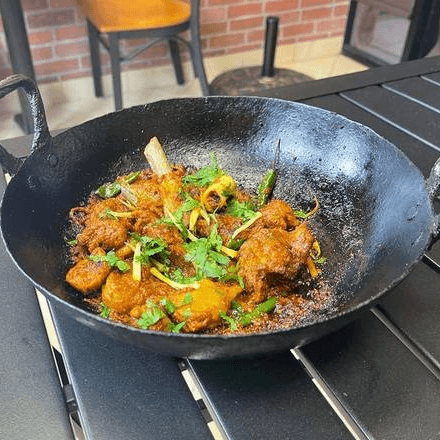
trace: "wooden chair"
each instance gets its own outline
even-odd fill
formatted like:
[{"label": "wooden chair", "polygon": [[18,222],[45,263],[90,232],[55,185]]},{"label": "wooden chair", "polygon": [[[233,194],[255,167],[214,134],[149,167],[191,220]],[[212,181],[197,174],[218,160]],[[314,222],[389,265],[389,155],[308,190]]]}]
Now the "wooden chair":
[{"label": "wooden chair", "polygon": [[[209,87],[206,79],[201,50],[199,30],[199,0],[192,0],[188,3],[182,0],[76,0],[87,21],[90,51],[94,86],[96,96],[103,96],[101,74],[101,66],[99,52],[99,43],[103,44],[110,54],[115,104],[115,110],[122,109],[121,67],[119,63],[132,59],[144,51],[160,41],[168,40],[170,53],[178,84],[184,84],[184,78],[180,60],[178,42],[184,43],[188,48],[191,55],[195,77],[199,79],[203,95],[209,95]],[[124,56],[120,55],[119,41],[125,39],[147,37],[151,41],[143,47],[139,48]],[[190,29],[191,41],[186,40],[178,35]],[[108,40],[103,38],[102,34],[108,34]]]}]

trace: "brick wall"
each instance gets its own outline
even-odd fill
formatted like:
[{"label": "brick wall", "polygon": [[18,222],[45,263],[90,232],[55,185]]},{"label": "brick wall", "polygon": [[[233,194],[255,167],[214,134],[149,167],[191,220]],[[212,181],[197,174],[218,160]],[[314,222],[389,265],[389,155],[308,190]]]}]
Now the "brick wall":
[{"label": "brick wall", "polygon": [[[278,40],[278,45],[282,45],[343,35],[348,8],[349,0],[201,0],[201,32],[204,57],[208,57],[242,52],[262,48],[265,30],[265,17],[269,15],[278,16],[280,20]],[[39,83],[44,83],[86,76],[90,76],[90,63],[85,21],[74,0],[21,0],[36,74]],[[170,63],[166,43],[153,47],[125,65],[122,69],[134,69]],[[0,79],[12,73],[4,34],[0,26]],[[144,44],[139,40],[129,40],[124,45],[122,52]],[[109,72],[109,58],[103,51],[104,72]]]}]

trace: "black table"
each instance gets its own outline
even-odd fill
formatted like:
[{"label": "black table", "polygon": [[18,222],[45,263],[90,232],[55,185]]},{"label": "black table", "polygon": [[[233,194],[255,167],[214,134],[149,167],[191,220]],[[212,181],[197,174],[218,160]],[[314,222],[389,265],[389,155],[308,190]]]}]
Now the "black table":
[{"label": "black table", "polygon": [[[425,440],[440,438],[440,244],[436,244],[405,280],[368,313],[340,331],[302,348],[257,360],[211,361],[193,361],[165,358],[118,343],[79,325],[55,306],[50,306],[58,338],[49,346],[35,297],[29,284],[17,271],[1,246],[0,289],[3,298],[0,310],[0,438],[15,439],[72,438],[70,423],[81,422],[85,439],[210,439],[212,431],[217,438],[242,439],[365,439]],[[369,70],[362,73],[307,83],[267,92],[273,96],[296,100],[335,111],[367,125],[402,149],[426,176],[440,154],[440,57]],[[28,139],[20,138],[2,143],[25,155]]]}]

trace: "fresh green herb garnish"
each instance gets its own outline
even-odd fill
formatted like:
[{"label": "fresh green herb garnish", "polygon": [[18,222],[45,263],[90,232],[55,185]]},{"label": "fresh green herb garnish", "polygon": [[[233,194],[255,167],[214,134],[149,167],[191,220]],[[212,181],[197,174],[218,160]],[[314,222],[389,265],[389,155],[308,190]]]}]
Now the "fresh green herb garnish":
[{"label": "fresh green herb garnish", "polygon": [[175,324],[172,322],[170,322],[169,327],[169,331],[171,331],[173,333],[180,333],[181,329],[186,325],[186,321],[182,321],[182,322]]},{"label": "fresh green herb garnish", "polygon": [[73,240],[68,240],[67,243],[68,245],[73,246],[77,245],[78,244],[78,240],[76,239],[71,239]]},{"label": "fresh green herb garnish", "polygon": [[246,220],[249,220],[255,216],[256,212],[252,202],[240,202],[236,199],[232,199],[228,204],[226,209],[226,213],[233,216]]},{"label": "fresh green herb garnish", "polygon": [[204,275],[209,278],[221,278],[226,272],[226,268],[231,259],[220,252],[222,245],[222,240],[219,234],[217,225],[213,225],[209,237],[203,237],[184,245],[187,252],[185,256],[186,260],[195,264],[198,274],[201,279]]},{"label": "fresh green herb garnish", "polygon": [[306,219],[307,217],[308,216],[306,211],[302,210],[294,210],[294,212],[295,216],[301,219]]},{"label": "fresh green herb garnish", "polygon": [[182,305],[187,305],[192,303],[193,299],[192,295],[190,294],[192,293],[187,293],[183,299],[182,301]]},{"label": "fresh green herb garnish", "polygon": [[231,331],[236,331],[238,327],[236,320],[233,318],[227,315],[226,312],[222,311],[220,312],[219,313],[219,317],[228,323]]},{"label": "fresh green herb garnish", "polygon": [[138,321],[138,326],[143,329],[147,329],[165,317],[166,317],[165,313],[162,310],[158,305],[151,301],[147,302],[147,310],[143,313]]},{"label": "fresh green herb garnish", "polygon": [[152,238],[148,236],[135,233],[131,233],[130,236],[135,242],[141,242],[141,252],[139,256],[136,261],[140,261],[141,263],[146,265],[151,263],[150,258],[152,256],[157,256],[166,262],[169,258],[169,252],[167,248],[167,243],[159,238]]},{"label": "fresh green herb garnish", "polygon": [[129,264],[122,260],[118,258],[113,250],[108,252],[105,256],[97,255],[91,255],[88,257],[91,261],[98,262],[106,262],[108,263],[110,267],[116,267],[122,272],[127,272],[130,268]]},{"label": "fresh green herb garnish", "polygon": [[207,186],[211,184],[215,180],[219,177],[225,174],[223,170],[219,167],[215,152],[210,153],[211,160],[211,164],[201,168],[197,171],[184,177],[183,182],[186,184],[193,184],[200,187]]},{"label": "fresh green herb garnish", "polygon": [[100,316],[106,319],[109,318],[111,309],[108,307],[103,303],[100,303],[101,307]]},{"label": "fresh green herb garnish", "polygon": [[167,298],[162,298],[160,301],[160,305],[162,305],[164,309],[167,314],[172,314],[175,312],[176,308],[176,306]]}]

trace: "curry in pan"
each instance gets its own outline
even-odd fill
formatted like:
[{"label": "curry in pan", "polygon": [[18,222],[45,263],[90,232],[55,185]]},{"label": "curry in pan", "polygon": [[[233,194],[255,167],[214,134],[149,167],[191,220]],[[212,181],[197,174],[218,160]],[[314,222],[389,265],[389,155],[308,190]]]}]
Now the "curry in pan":
[{"label": "curry in pan", "polygon": [[220,334],[257,332],[292,327],[327,306],[331,300],[331,293],[320,281],[320,267],[325,261],[318,242],[306,220],[320,208],[315,199],[309,211],[295,210],[282,200],[271,199],[270,194],[276,178],[275,170],[269,169],[255,193],[243,190],[227,172],[219,166],[216,156],[211,153],[211,163],[198,170],[188,169],[181,165],[170,165],[157,138],[153,138],[145,148],[145,155],[151,168],[120,176],[114,181],[98,188],[83,205],[71,208],[68,235],[70,267],[66,275],[66,282],[84,295],[84,301],[103,317],[143,329],[174,332]]}]

